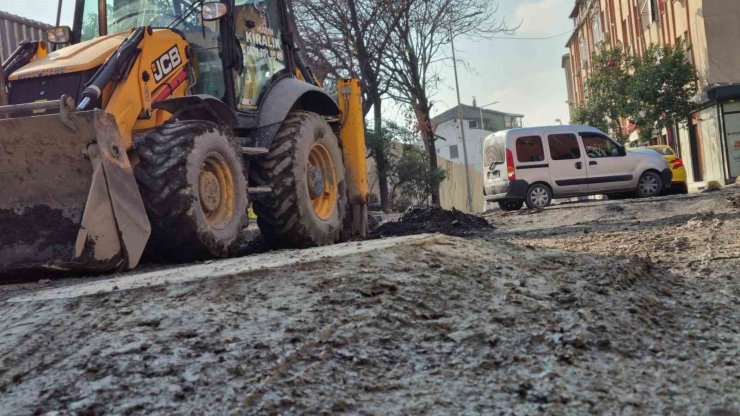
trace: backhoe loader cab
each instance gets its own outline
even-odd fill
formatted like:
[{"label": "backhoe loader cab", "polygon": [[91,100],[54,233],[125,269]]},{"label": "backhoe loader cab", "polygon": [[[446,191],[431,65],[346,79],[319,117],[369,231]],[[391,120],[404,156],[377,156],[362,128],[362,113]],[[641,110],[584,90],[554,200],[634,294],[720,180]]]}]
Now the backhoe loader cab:
[{"label": "backhoe loader cab", "polygon": [[71,45],[47,54],[39,45],[23,44],[0,68],[0,93],[9,104],[0,107],[0,174],[7,182],[0,190],[0,271],[34,267],[105,271],[135,267],[145,249],[157,258],[185,261],[232,255],[240,244],[248,206],[253,206],[264,238],[275,247],[304,247],[334,243],[349,233],[365,234],[367,185],[359,81],[341,80],[339,104],[321,89],[292,42],[292,21],[283,0],[186,1],[182,0],[76,0],[73,29],[55,29],[49,40],[69,39]]}]

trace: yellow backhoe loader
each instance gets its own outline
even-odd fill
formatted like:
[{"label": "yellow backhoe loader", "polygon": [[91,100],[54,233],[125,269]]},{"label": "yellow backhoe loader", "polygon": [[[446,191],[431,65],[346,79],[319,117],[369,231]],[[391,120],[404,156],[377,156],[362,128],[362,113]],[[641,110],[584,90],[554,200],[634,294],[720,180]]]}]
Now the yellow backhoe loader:
[{"label": "yellow backhoe loader", "polygon": [[43,41],[22,43],[0,70],[0,272],[40,268],[94,272],[135,268],[145,251],[171,261],[181,262],[233,255],[241,240],[251,205],[263,236],[273,247],[304,247],[333,244],[351,233],[363,235],[367,227],[367,185],[360,90],[358,80],[339,81],[337,101],[321,89],[293,42],[292,18],[283,0],[76,0],[73,27],[57,27],[48,32],[48,43],[65,46],[50,52]]}]

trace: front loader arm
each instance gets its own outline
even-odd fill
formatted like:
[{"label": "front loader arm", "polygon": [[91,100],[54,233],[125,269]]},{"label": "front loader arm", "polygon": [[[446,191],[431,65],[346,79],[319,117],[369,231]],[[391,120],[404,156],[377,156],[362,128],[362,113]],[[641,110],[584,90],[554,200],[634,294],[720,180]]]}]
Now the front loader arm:
[{"label": "front loader arm", "polygon": [[78,110],[90,109],[95,102],[100,101],[100,107],[116,118],[123,143],[126,149],[131,149],[133,132],[150,129],[165,122],[172,115],[165,111],[151,108],[154,103],[168,98],[184,96],[189,86],[187,74],[188,57],[187,53],[188,43],[181,36],[170,30],[164,29],[153,30],[147,27],[134,29],[127,39],[105,63],[86,86]]},{"label": "front loader arm", "polygon": [[14,52],[10,55],[6,61],[0,63],[0,106],[8,105],[7,84],[9,75],[30,62],[31,62],[47,55],[47,46],[45,42],[41,41],[23,41]]}]

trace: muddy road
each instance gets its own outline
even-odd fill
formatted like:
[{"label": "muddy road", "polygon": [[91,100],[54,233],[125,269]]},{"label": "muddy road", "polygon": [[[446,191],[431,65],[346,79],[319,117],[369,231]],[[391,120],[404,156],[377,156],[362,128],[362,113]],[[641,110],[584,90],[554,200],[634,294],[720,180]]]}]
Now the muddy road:
[{"label": "muddy road", "polygon": [[485,217],[495,229],[462,233],[462,237],[431,234],[390,238],[303,251],[268,253],[237,259],[126,274],[109,279],[68,279],[2,286],[0,297],[0,414],[163,414],[520,414],[738,414],[740,403],[740,189],[733,187],[714,193],[636,201],[615,201],[557,206],[541,212],[489,213]]}]

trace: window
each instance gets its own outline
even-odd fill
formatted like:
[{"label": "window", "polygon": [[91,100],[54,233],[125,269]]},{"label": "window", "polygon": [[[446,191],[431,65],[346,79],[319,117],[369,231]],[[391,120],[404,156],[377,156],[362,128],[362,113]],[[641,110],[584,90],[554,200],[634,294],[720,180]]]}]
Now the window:
[{"label": "window", "polygon": [[525,137],[521,137],[516,140],[516,146],[517,158],[519,162],[536,162],[544,160],[544,151],[541,137],[537,136],[527,136]]},{"label": "window", "polygon": [[459,157],[458,145],[451,145],[450,147],[449,145],[450,158],[453,159],[458,159]]},{"label": "window", "polygon": [[[201,9],[199,3],[192,7],[192,2],[183,0],[107,0],[107,33],[111,34],[126,31],[134,27],[144,26],[161,27],[172,27],[185,37],[192,49],[188,57],[192,66],[196,81],[192,86],[194,94],[209,94],[225,101],[225,89],[222,60],[220,54],[220,21],[204,22],[200,17]],[[81,41],[87,41],[99,35],[99,0],[85,0],[81,13],[83,17],[80,29]],[[169,49],[169,61],[152,64],[153,79],[158,82],[170,74],[175,74],[183,62],[186,50]]]},{"label": "window", "polygon": [[650,9],[651,21],[654,22],[658,21],[658,17],[659,9],[658,0],[650,0]]},{"label": "window", "polygon": [[469,120],[469,128],[472,129],[481,129],[479,120]]},{"label": "window", "polygon": [[555,160],[563,160],[580,159],[581,155],[580,150],[576,136],[572,134],[557,134],[548,136],[548,142],[552,159]]},{"label": "window", "polygon": [[507,116],[505,118],[505,126],[506,128],[510,128],[514,127],[513,122],[513,117]]},{"label": "window", "polygon": [[[110,34],[127,31],[134,27],[149,26],[156,28],[174,27],[179,30],[196,24],[197,17],[200,13],[200,6],[190,10],[190,3],[183,0],[106,0],[107,20],[106,33]],[[81,41],[89,40],[99,35],[99,0],[85,0],[83,4],[81,34]]]},{"label": "window", "polygon": [[600,17],[598,13],[594,13],[592,17],[592,31],[594,44],[600,43],[603,39],[603,34],[601,28],[601,22]]},{"label": "window", "polygon": [[280,13],[277,2],[261,0],[236,0],[233,13],[235,24],[236,34],[242,50],[243,60],[243,68],[239,76],[240,80],[237,84],[238,109],[247,110],[256,108],[260,96],[263,90],[273,77],[285,69],[285,57],[282,49],[281,34],[279,25]]},{"label": "window", "polygon": [[581,133],[581,135],[586,153],[589,158],[600,158],[621,156],[619,146],[609,138],[593,133]]}]

